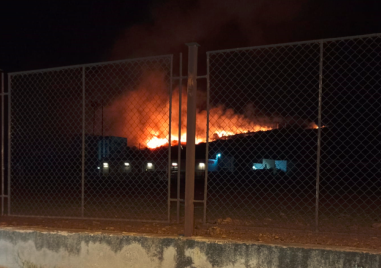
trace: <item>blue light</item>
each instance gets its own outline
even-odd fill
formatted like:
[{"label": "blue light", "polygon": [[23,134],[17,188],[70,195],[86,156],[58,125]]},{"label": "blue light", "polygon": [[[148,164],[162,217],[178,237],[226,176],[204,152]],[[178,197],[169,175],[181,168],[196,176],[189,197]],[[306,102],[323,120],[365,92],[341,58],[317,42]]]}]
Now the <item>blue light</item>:
[{"label": "blue light", "polygon": [[217,154],[217,157],[221,157],[221,154]]}]

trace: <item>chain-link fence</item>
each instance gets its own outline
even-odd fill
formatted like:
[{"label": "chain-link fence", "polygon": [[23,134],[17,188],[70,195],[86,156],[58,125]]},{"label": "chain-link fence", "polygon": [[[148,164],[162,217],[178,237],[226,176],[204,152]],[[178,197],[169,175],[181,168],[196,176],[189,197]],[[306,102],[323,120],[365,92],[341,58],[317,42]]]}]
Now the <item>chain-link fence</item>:
[{"label": "chain-link fence", "polygon": [[[10,139],[11,157],[2,159],[4,166],[10,166],[10,174],[3,172],[2,193],[2,211],[9,215],[166,221],[183,219],[182,202],[192,202],[192,198],[185,199],[185,168],[195,168],[195,217],[207,223],[300,229],[319,229],[337,232],[366,231],[381,220],[380,124],[381,46],[381,35],[364,36],[208,52],[207,75],[194,77],[207,79],[207,85],[199,84],[199,104],[195,129],[195,160],[185,159],[186,115],[190,113],[186,106],[188,93],[181,91],[182,82],[188,77],[182,75],[182,57],[178,78],[172,75],[172,55],[8,74],[9,93],[3,93],[6,122],[11,122]],[[176,202],[171,214],[171,201]],[[10,98],[11,109],[7,112]]]},{"label": "chain-link fence", "polygon": [[[172,55],[157,57],[35,71],[9,74],[11,95],[11,190],[10,215],[21,215],[98,218],[167,221],[169,216],[170,152],[170,123],[172,64]],[[168,146],[159,148],[162,144]]]},{"label": "chain-link fence", "polygon": [[333,227],[350,232],[362,231],[381,222],[381,142],[380,129],[381,115],[380,111],[381,101],[381,34],[369,37],[330,41],[322,43],[324,48],[322,110],[322,118],[321,155],[319,213],[319,224],[322,230],[329,230]]},{"label": "chain-link fence", "polygon": [[207,154],[208,162],[206,219],[208,223],[265,226],[295,229],[311,229],[318,224],[321,229],[350,232],[361,227],[371,227],[373,223],[381,220],[380,169],[381,165],[379,128],[380,118],[380,89],[381,35],[328,40],[208,52],[209,83],[208,132]]}]

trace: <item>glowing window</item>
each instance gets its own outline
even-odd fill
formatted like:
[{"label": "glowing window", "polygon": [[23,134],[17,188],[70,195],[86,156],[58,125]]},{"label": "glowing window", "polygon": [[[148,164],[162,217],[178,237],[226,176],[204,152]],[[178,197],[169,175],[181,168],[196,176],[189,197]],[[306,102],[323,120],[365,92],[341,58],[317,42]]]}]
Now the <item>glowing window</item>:
[{"label": "glowing window", "polygon": [[255,170],[262,170],[263,168],[263,164],[261,163],[253,163],[252,169]]}]

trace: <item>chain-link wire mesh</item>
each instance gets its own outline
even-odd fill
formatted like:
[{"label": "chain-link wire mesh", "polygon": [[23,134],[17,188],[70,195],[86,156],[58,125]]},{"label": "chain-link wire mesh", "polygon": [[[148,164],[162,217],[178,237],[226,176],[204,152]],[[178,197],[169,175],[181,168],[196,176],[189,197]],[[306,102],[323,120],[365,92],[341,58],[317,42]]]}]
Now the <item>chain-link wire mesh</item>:
[{"label": "chain-link wire mesh", "polygon": [[86,134],[86,161],[85,216],[115,218],[123,217],[131,219],[160,220],[167,220],[168,202],[168,193],[169,153],[168,146],[156,149],[163,145],[167,145],[170,131],[169,113],[170,109],[170,91],[172,56],[168,56],[138,61],[96,65],[86,68]]},{"label": "chain-link wire mesh", "polygon": [[166,221],[168,217],[168,189],[170,146],[160,147],[168,144],[170,129],[170,94],[172,70],[172,55],[164,56],[29,72],[9,74],[12,97],[11,102],[11,215],[27,215],[102,218]]},{"label": "chain-link wire mesh", "polygon": [[[361,224],[370,228],[375,221],[380,221],[380,143],[378,126],[380,121],[378,108],[380,96],[380,35],[358,38],[309,42],[208,52],[209,84],[209,140],[206,219],[208,223],[248,225],[300,229],[314,228],[317,219],[324,230],[345,231],[351,232]],[[321,120],[319,123],[319,88],[322,99]],[[317,144],[321,134],[321,147]]]},{"label": "chain-link wire mesh", "polygon": [[324,42],[324,48],[322,110],[322,128],[320,204],[319,209],[321,230],[330,230],[334,227],[350,232],[365,231],[381,221],[381,153],[380,124],[381,50],[381,34],[369,37],[330,41]]},{"label": "chain-link wire mesh", "polygon": [[77,135],[80,136],[82,129],[82,68],[76,67],[49,71],[38,71],[29,73],[10,75],[11,87],[11,127],[12,131],[11,138],[11,214],[62,216],[80,216],[81,210],[81,147],[74,147],[73,143]]},{"label": "chain-link wire mesh", "polygon": [[[196,198],[199,206],[203,194],[207,223],[228,224],[296,229],[311,229],[318,224],[320,229],[336,232],[355,232],[369,230],[381,222],[380,141],[380,55],[381,35],[367,36],[208,52],[208,71],[207,114],[202,109],[197,113],[196,141],[202,142],[207,127],[207,143],[196,145]],[[171,137],[182,136],[172,124],[184,124],[178,111],[187,108],[172,107],[172,56],[147,58],[10,74],[11,104],[11,168],[10,215],[27,215],[165,221],[170,220],[170,201],[177,201],[177,210],[184,191],[180,172],[185,170],[185,160],[177,155],[184,147],[171,148]],[[201,180],[206,169],[206,181]]]},{"label": "chain-link wire mesh", "polygon": [[317,120],[319,83],[319,43],[306,44],[235,50],[209,53],[210,98],[209,109],[209,159],[214,159],[208,169],[207,222],[227,223],[262,226],[287,224],[291,226],[312,224],[314,215],[316,167],[317,131],[314,124]]}]

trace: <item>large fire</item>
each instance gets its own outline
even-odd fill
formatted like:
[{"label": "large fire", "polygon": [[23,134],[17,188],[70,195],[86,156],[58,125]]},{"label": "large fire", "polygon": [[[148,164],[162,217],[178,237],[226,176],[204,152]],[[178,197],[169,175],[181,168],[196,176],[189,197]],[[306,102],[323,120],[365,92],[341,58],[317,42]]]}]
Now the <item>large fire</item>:
[{"label": "large fire", "polygon": [[[145,75],[138,87],[133,89],[128,89],[124,95],[120,96],[104,108],[105,120],[105,135],[127,137],[128,145],[142,148],[156,148],[169,145],[169,99],[168,88],[165,82],[164,74],[152,72]],[[244,133],[270,130],[277,127],[277,124],[272,118],[264,117],[254,119],[244,115],[235,113],[232,109],[227,109],[221,105],[210,108],[209,140],[213,140],[224,137]],[[172,98],[171,129],[171,141],[172,145],[186,142],[186,132],[187,98],[186,89],[183,88],[181,104],[181,136],[179,140],[178,130],[179,114],[179,91],[177,88],[173,90]],[[196,122],[196,144],[201,143],[206,141],[206,128],[207,114],[205,110],[197,111]]]}]

